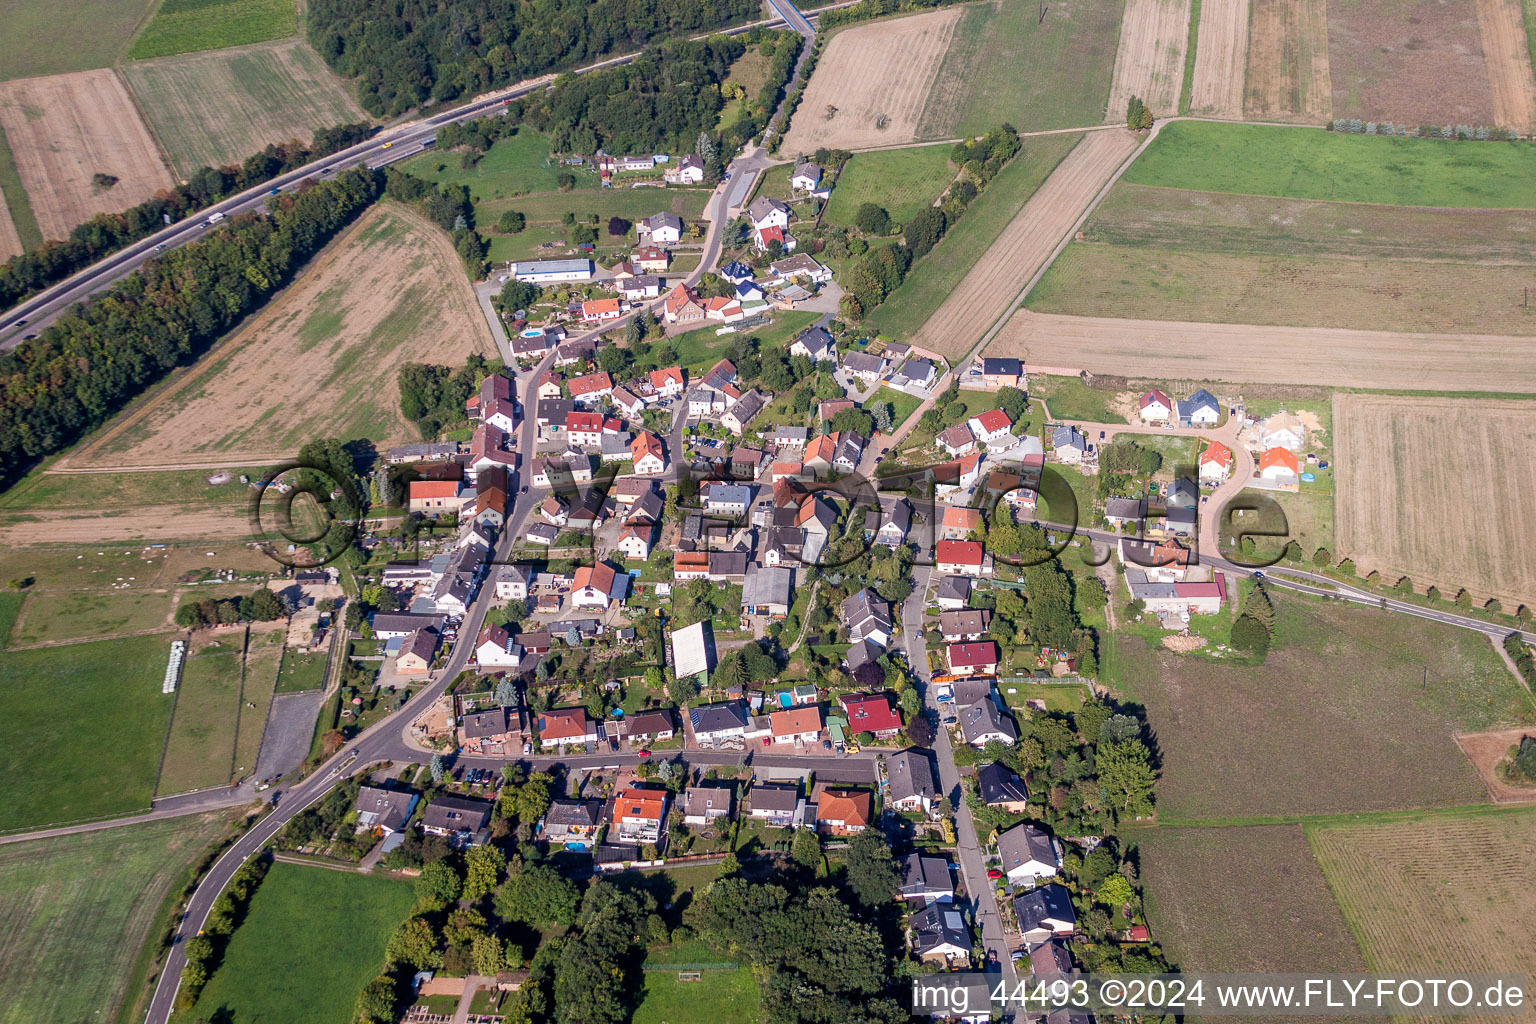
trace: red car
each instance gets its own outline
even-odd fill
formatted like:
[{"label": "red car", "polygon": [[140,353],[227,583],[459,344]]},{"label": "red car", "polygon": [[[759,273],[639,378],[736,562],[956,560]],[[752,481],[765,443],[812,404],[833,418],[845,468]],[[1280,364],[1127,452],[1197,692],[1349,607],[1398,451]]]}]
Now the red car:
[{"label": "red car", "polygon": [[637,752],[639,757],[643,758],[647,758],[651,756],[651,750],[643,748]]},{"label": "red car", "polygon": [[995,869],[989,869],[987,873],[988,878],[993,880],[1002,878],[1003,876],[1001,870]]}]

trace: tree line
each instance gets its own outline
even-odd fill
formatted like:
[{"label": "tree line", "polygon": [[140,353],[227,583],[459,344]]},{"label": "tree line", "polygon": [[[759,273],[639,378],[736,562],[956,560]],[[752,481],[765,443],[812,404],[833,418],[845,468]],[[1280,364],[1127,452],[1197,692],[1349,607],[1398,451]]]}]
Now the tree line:
[{"label": "tree line", "polygon": [[0,308],[12,306],[108,255],[165,227],[169,218],[171,223],[232,195],[365,140],[376,130],[364,122],[319,129],[309,147],[297,141],[269,145],[237,165],[199,168],[184,184],[163,191],[122,213],[101,213],[74,228],[67,239],[48,241],[38,248],[13,257],[0,267]]},{"label": "tree line", "polygon": [[405,363],[399,369],[397,375],[402,415],[417,424],[424,439],[434,439],[447,423],[461,422],[465,419],[466,401],[477,392],[481,381],[487,376],[488,362],[480,353],[471,353],[463,366],[456,369],[443,365],[419,363]]},{"label": "tree line", "polygon": [[246,596],[185,601],[178,605],[174,616],[176,625],[193,629],[251,621],[271,621],[288,615],[288,610],[281,598],[270,589],[263,587]]},{"label": "tree line", "polygon": [[820,14],[819,27],[823,32],[836,26],[883,17],[900,12],[924,10],[948,6],[964,0],[861,0],[847,7],[824,11]]},{"label": "tree line", "polygon": [[112,289],[61,317],[38,336],[0,358],[0,485],[9,485],[35,460],[60,451],[112,416],[177,365],[188,363],[290,281],[303,262],[377,199],[383,189],[383,176],[358,168],[277,199],[272,214],[244,214],[225,221],[200,241],[169,251],[143,265]]},{"label": "tree line", "polygon": [[760,16],[757,0],[545,0],[537,4],[493,4],[480,0],[316,0],[307,10],[308,39],[335,72],[355,80],[359,101],[373,115],[395,115],[431,101],[446,101],[552,71],[568,69],[670,37],[708,32]]}]

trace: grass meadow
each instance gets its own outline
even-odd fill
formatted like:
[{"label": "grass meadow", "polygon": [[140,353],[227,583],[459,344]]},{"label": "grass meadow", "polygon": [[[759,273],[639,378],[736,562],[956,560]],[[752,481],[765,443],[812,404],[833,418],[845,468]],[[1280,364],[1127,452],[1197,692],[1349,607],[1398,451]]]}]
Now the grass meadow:
[{"label": "grass meadow", "polygon": [[[153,0],[106,0],[102,2],[70,1],[63,6],[38,0],[18,0],[5,6],[5,31],[0,33],[0,80],[66,73],[110,66],[120,56],[154,5]],[[7,187],[7,199],[14,213],[16,203]]]},{"label": "grass meadow", "polygon": [[28,251],[41,245],[44,239],[23,184],[12,152],[6,139],[4,131],[0,128],[0,191],[3,195],[6,209],[23,250]]},{"label": "grass meadow", "polygon": [[164,591],[129,590],[124,591],[36,589],[28,594],[9,642],[16,646],[37,644],[42,642],[103,636],[140,631],[168,626],[174,598]]},{"label": "grass meadow", "polygon": [[1129,168],[1122,179],[1132,184],[1305,199],[1415,206],[1536,209],[1536,192],[1530,184],[1536,174],[1536,147],[1528,143],[1486,143],[1338,134],[1316,129],[1199,122],[1177,122],[1163,126],[1154,143]]},{"label": "grass meadow", "polygon": [[255,770],[269,710],[274,697],[276,676],[284,650],[285,628],[254,630],[248,636],[242,680],[242,705],[235,742],[235,772],[238,777]]},{"label": "grass meadow", "polygon": [[402,170],[421,178],[441,184],[461,184],[467,186],[475,203],[557,190],[560,173],[572,173],[578,188],[597,189],[599,182],[597,172],[585,167],[564,167],[552,158],[548,137],[525,127],[509,138],[498,140],[470,169],[462,166],[463,152],[431,150],[402,164]]},{"label": "grass meadow", "polygon": [[357,993],[382,969],[387,938],[409,912],[414,897],[410,885],[392,879],[279,862],[273,864],[252,900],[245,920],[230,939],[222,964],[204,989],[192,1014],[196,1017],[290,1024],[325,1024],[350,1018]]},{"label": "grass meadow", "polygon": [[742,333],[758,338],[760,351],[786,350],[795,337],[818,320],[821,315],[813,312],[779,311],[774,313],[771,324],[766,327],[716,336],[716,326],[689,331],[672,339],[677,348],[678,364],[688,372],[690,378],[699,376],[721,358]]},{"label": "grass meadow", "polygon": [[228,829],[228,818],[212,815],[159,821],[96,832],[31,841],[0,847],[0,920],[6,923],[0,943],[0,989],[7,995],[0,1019],[7,1021],[110,1021],[127,1017],[139,992],[129,990],[147,981],[140,951],[163,920],[162,905],[204,853]]},{"label": "grass meadow", "polygon": [[241,633],[221,635],[220,646],[203,645],[188,656],[184,667],[156,790],[162,795],[224,785],[231,781],[235,733],[241,713],[243,658]]},{"label": "grass meadow", "polygon": [[284,649],[277,679],[276,692],[281,693],[309,691],[322,688],[324,684],[327,659],[326,652],[300,653]]},{"label": "grass meadow", "polygon": [[136,60],[247,44],[296,35],[299,29],[297,6],[290,0],[162,0],[154,15],[132,44],[127,56]]},{"label": "grass meadow", "polygon": [[924,208],[931,205],[953,178],[956,170],[949,160],[950,144],[855,154],[846,164],[830,197],[824,216],[826,223],[851,227],[859,207],[866,202],[872,202],[885,209],[893,221],[904,224]]},{"label": "grass meadow", "polygon": [[690,1021],[726,1021],[753,1024],[762,1020],[759,989],[750,967],[739,967],[728,971],[706,971],[698,982],[682,982],[674,970],[647,970],[644,975],[644,996],[633,1016],[633,1024],[683,1024]]},{"label": "grass meadow", "polygon": [[174,698],[160,691],[169,652],[169,639],[165,634],[79,643],[27,651],[9,651],[0,656],[0,698],[7,713],[0,720],[0,773],[8,779],[6,799],[0,802],[0,831],[125,814],[147,809],[153,795]]}]

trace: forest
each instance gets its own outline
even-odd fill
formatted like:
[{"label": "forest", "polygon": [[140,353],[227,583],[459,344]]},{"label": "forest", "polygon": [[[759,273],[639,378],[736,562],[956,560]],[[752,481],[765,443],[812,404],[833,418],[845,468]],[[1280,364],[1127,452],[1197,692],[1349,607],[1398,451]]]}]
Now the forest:
[{"label": "forest", "polygon": [[549,72],[581,66],[612,54],[636,50],[667,37],[708,32],[760,16],[757,0],[546,0],[537,4],[496,4],[475,0],[315,0],[307,10],[309,40],[335,72],[356,81],[359,103],[372,114],[393,116],[431,101],[446,101]]},{"label": "forest", "polygon": [[202,239],[149,260],[110,291],[58,319],[37,337],[0,358],[0,486],[8,486],[36,460],[60,451],[116,413],[174,367],[189,362],[291,280],[303,262],[381,195],[384,176],[370,170],[352,170],[279,199],[270,215],[248,214],[228,219]]}]

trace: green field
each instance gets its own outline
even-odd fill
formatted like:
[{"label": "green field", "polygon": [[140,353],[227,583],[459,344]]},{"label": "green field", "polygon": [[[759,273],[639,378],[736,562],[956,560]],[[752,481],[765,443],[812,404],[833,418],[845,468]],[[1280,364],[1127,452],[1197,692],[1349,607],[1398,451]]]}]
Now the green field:
[{"label": "green field", "polygon": [[382,969],[387,938],[409,912],[414,897],[410,885],[390,879],[277,862],[271,868],[252,899],[247,917],[231,938],[222,963],[201,994],[191,1017],[237,1020],[247,1024],[326,1024],[349,1019],[359,990]]},{"label": "green field", "polygon": [[24,594],[6,591],[0,593],[0,651],[5,650],[10,632],[24,601]]},{"label": "green field", "polygon": [[1177,122],[1165,125],[1152,145],[1130,166],[1123,179],[1134,184],[1294,198],[1401,205],[1483,208],[1536,208],[1536,190],[1530,186],[1536,175],[1536,147],[1528,143],[1483,143],[1338,134],[1316,129],[1195,122]]},{"label": "green field", "polygon": [[255,770],[267,717],[274,695],[276,676],[284,648],[285,629],[249,633],[242,684],[242,703],[235,746],[235,770],[237,778]]},{"label": "green field", "polygon": [[153,17],[134,41],[127,55],[134,60],[254,43],[296,35],[299,29],[297,6],[290,0],[162,0]]},{"label": "green field", "polygon": [[0,695],[7,713],[0,722],[0,773],[7,779],[6,798],[0,802],[0,831],[131,813],[149,807],[174,700],[160,691],[169,652],[169,639],[165,634],[91,642],[0,655]]},{"label": "green field", "polygon": [[129,1009],[146,977],[139,961],[141,948],[166,921],[159,916],[164,901],[213,842],[228,828],[227,818],[214,816],[180,818],[0,847],[0,920],[5,922],[5,938],[0,944],[0,988],[6,996],[0,1020],[12,1022],[112,1021]]},{"label": "green field", "polygon": [[725,1022],[751,1024],[762,1020],[758,985],[750,968],[742,967],[729,971],[705,971],[699,981],[679,982],[677,972],[662,970],[647,970],[644,975],[644,996],[632,1019],[632,1024],[704,1024],[708,1022]]},{"label": "green field", "polygon": [[430,151],[403,163],[401,169],[423,179],[442,184],[461,184],[467,186],[475,203],[557,190],[559,173],[568,172],[575,177],[578,189],[594,189],[598,187],[598,174],[585,167],[563,167],[552,158],[548,138],[535,130],[524,128],[509,138],[496,141],[471,169],[462,167],[460,151]]},{"label": "green field", "polygon": [[27,594],[20,617],[9,639],[11,646],[31,645],[46,641],[104,636],[167,627],[172,609],[172,595],[162,591],[34,590]]},{"label": "green field", "polygon": [[892,407],[893,413],[893,427],[898,429],[922,403],[922,400],[905,392],[881,386],[872,399],[889,403]]},{"label": "green field", "polygon": [[[592,215],[598,216],[596,244],[601,257],[633,246],[637,237],[632,228],[622,236],[609,236],[607,230],[609,219],[616,216],[633,223],[659,212],[670,211],[689,221],[699,220],[712,193],[708,189],[640,189],[580,189],[570,192],[543,192],[507,199],[488,201],[477,207],[477,229],[489,239],[490,256],[494,262],[539,256],[546,258],[560,257],[575,245],[570,239],[571,228],[562,221],[566,212],[574,213],[578,223],[589,223]],[[509,209],[525,214],[526,228],[517,234],[504,234],[494,229],[502,212]],[[669,275],[687,272],[689,254],[677,254]],[[540,245],[551,245],[553,249],[540,249]]]},{"label": "green field", "polygon": [[241,709],[242,652],[240,634],[223,637],[221,647],[206,646],[193,652],[186,661],[175,699],[175,707],[156,792],[162,795],[224,785],[230,782],[236,728]]},{"label": "green field", "polygon": [[1078,378],[1036,375],[1030,377],[1030,395],[1043,399],[1053,420],[1063,420],[1108,423],[1123,423],[1125,417],[1110,413],[1108,405],[1114,397],[1113,392],[1091,388]]},{"label": "green field", "polygon": [[[180,506],[248,508],[252,492],[235,480],[219,486],[209,485],[206,479],[217,471],[204,470],[96,474],[91,477],[91,508],[111,510],[170,504]],[[39,473],[31,474],[0,496],[0,524],[11,510],[57,509],[62,503],[79,494],[79,477],[67,474]],[[258,479],[263,472],[261,468],[231,469],[234,474],[246,474]]]},{"label": "green field", "polygon": [[41,245],[44,240],[36,219],[3,130],[0,128],[0,192],[3,196],[6,208],[19,240],[24,250],[30,250]]},{"label": "green field", "polygon": [[300,653],[290,650],[284,650],[282,657],[281,667],[278,673],[276,691],[280,693],[299,692],[320,689],[325,684],[325,672],[328,660],[326,652]]},{"label": "green field", "polygon": [[903,339],[915,334],[957,287],[971,269],[1080,138],[1076,133],[1026,139],[1021,153],[999,173],[932,251],[915,265],[901,285],[867,319],[876,331],[889,337]]},{"label": "green field", "polygon": [[155,134],[180,176],[186,177],[204,165],[217,166],[238,162],[270,143],[311,139],[316,128],[367,120],[344,81],[330,72],[316,52],[304,40],[290,39],[250,46],[130,63],[123,68],[124,76]]},{"label": "green field", "polygon": [[[112,66],[153,6],[152,0],[105,0],[101,2],[81,2],[73,0],[62,7],[36,0],[19,0],[4,5],[5,32],[0,34],[0,80],[74,72]],[[14,213],[15,203],[7,186],[7,199]]]},{"label": "green field", "polygon": [[823,215],[826,223],[853,227],[855,214],[863,203],[872,202],[885,209],[893,221],[904,224],[936,199],[954,177],[956,170],[949,160],[950,144],[856,154],[848,162],[839,177]]},{"label": "green field", "polygon": [[1060,0],[1047,5],[1043,22],[1038,5],[1016,2],[966,5],[919,119],[917,138],[942,138],[978,134],[1006,122],[1023,132],[1098,124],[1104,120],[1122,19],[1123,0]]},{"label": "green field", "polygon": [[717,327],[713,326],[684,333],[673,338],[678,354],[678,364],[688,372],[690,378],[700,375],[721,358],[736,340],[744,334],[758,338],[760,352],[786,349],[796,336],[820,318],[818,312],[780,311],[774,313],[771,324],[767,327],[716,336]]}]

